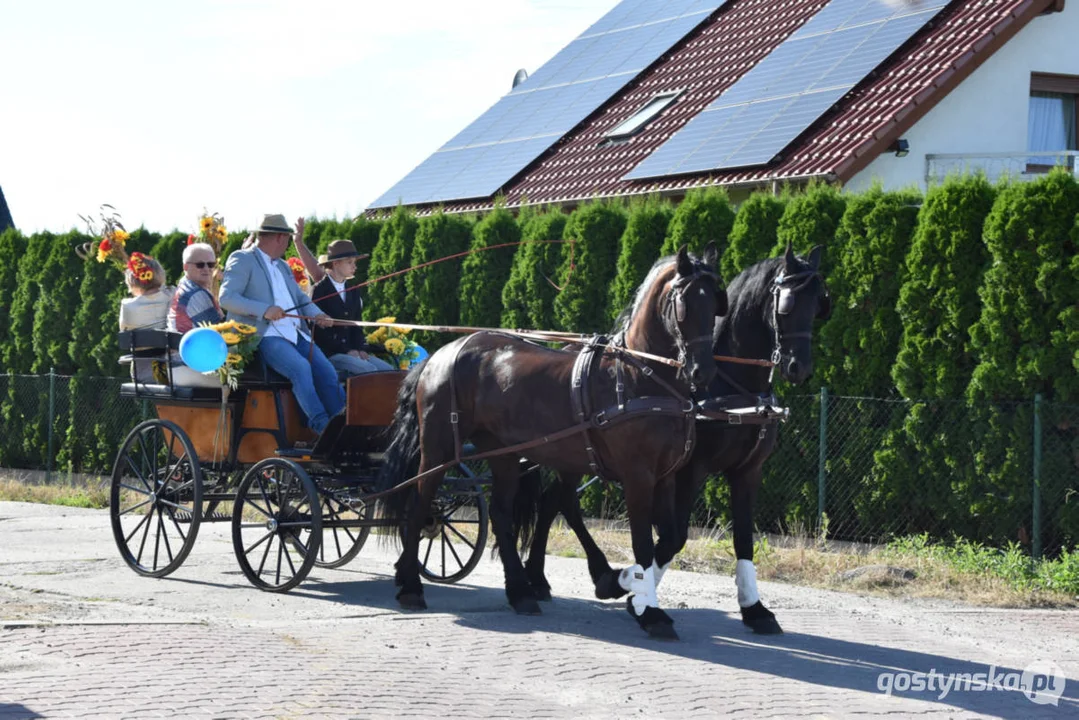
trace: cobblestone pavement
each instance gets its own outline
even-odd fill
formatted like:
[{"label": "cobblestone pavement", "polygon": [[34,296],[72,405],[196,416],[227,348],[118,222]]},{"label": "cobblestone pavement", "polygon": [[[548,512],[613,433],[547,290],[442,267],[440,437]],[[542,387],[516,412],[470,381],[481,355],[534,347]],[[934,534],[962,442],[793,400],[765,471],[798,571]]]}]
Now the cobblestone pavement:
[{"label": "cobblestone pavement", "polygon": [[[827,718],[881,716],[1047,718],[1079,718],[1079,615],[1073,612],[980,610],[941,602],[899,602],[761,582],[762,597],[776,612],[787,633],[777,637],[753,636],[736,615],[733,578],[673,572],[666,575],[659,597],[675,619],[682,641],[663,643],[647,639],[618,604],[591,600],[584,561],[550,557],[547,564],[556,598],[539,618],[512,615],[501,591],[501,568],[487,559],[460,586],[428,586],[429,612],[405,614],[396,609],[390,577],[391,552],[372,543],[346,569],[317,571],[289,595],[264,594],[248,586],[232,555],[226,525],[204,526],[189,561],[169,580],[138,578],[118,559],[104,512],[0,502],[0,719],[49,717],[108,718],[490,717]],[[910,692],[902,673],[995,673],[1020,673],[1033,661],[1057,662],[1067,682],[1058,706],[1034,704],[1019,690]],[[890,697],[878,688],[893,677]]]}]

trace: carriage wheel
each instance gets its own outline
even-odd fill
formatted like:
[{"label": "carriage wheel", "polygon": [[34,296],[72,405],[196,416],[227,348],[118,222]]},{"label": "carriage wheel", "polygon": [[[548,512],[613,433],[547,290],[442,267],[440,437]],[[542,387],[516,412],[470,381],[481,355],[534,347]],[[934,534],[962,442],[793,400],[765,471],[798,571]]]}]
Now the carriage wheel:
[{"label": "carriage wheel", "polygon": [[423,577],[434,583],[447,584],[458,582],[469,574],[480,560],[487,543],[489,518],[487,499],[475,473],[462,463],[457,469],[448,472],[443,484],[433,502],[431,513],[420,533],[419,556],[421,562],[420,571]]},{"label": "carriage wheel", "polygon": [[202,517],[202,475],[196,453],[187,435],[173,422],[152,418],[136,426],[128,435],[118,453],[112,473],[110,499],[110,514],[113,534],[122,558],[138,574],[153,577],[164,577],[180,567],[193,547]]},{"label": "carriage wheel", "polygon": [[284,592],[299,584],[308,574],[317,556],[322,535],[319,497],[313,482],[301,467],[288,459],[275,457],[263,460],[251,467],[240,482],[234,504],[232,523],[234,551],[241,569],[252,584],[261,589],[272,592]]},{"label": "carriage wheel", "polygon": [[350,504],[328,495],[323,495],[321,505],[323,521],[322,538],[315,561],[315,565],[322,568],[337,568],[343,566],[355,558],[362,548],[370,533],[371,527],[340,527],[336,523],[358,520],[370,520],[374,514],[374,505],[353,498]]}]

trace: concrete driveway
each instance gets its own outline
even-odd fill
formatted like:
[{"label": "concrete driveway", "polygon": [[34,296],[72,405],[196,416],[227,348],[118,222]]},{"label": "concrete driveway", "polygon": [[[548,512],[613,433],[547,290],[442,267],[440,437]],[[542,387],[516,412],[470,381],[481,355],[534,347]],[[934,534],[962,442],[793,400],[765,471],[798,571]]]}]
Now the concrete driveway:
[{"label": "concrete driveway", "polygon": [[49,717],[292,718],[297,717],[744,718],[936,717],[1079,718],[1079,613],[1058,611],[982,610],[940,602],[899,602],[761,582],[761,597],[776,613],[787,634],[768,638],[751,635],[737,616],[733,578],[671,571],[664,579],[659,598],[675,619],[682,641],[670,644],[647,639],[618,603],[592,600],[584,561],[549,557],[548,572],[556,598],[541,617],[517,617],[504,601],[499,563],[485,559],[461,585],[427,587],[428,612],[404,614],[396,609],[390,574],[394,553],[372,541],[354,562],[340,570],[315,570],[306,582],[285,596],[252,589],[235,564],[227,524],[203,525],[191,557],[171,578],[158,580],[136,577],[119,558],[112,540],[107,512],[0,502],[0,719]]}]

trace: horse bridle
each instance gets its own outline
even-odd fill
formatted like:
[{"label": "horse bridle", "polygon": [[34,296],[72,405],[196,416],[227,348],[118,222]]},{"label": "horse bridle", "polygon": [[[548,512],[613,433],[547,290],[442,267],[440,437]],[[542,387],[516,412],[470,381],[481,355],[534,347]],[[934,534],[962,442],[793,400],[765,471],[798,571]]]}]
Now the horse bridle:
[{"label": "horse bridle", "polygon": [[703,277],[710,277],[718,286],[719,278],[718,273],[706,268],[699,267],[690,275],[680,276],[671,284],[670,301],[673,305],[675,317],[674,329],[678,351],[677,360],[684,368],[690,348],[698,344],[707,343],[711,346],[713,339],[711,332],[693,338],[687,341],[683,336],[680,325],[685,319],[686,308],[684,295],[695,281]]},{"label": "horse bridle", "polygon": [[[783,348],[784,340],[795,339],[811,339],[813,335],[812,331],[792,332],[784,333],[780,326],[779,318],[783,315],[788,315],[793,312],[796,300],[795,295],[807,286],[815,278],[824,283],[823,275],[817,269],[811,269],[788,275],[781,271],[774,277],[772,285],[773,305],[773,330],[775,338],[775,343],[771,359],[777,367],[784,357]],[[823,292],[827,297],[827,288]]]}]

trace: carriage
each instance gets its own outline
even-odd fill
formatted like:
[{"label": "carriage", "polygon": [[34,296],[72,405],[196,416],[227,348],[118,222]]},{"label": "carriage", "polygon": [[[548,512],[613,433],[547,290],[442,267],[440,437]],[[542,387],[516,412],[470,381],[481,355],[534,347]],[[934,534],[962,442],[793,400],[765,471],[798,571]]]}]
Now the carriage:
[{"label": "carriage", "polygon": [[[118,450],[111,478],[110,511],[113,534],[123,560],[137,573],[161,578],[177,570],[191,553],[202,522],[230,522],[234,554],[247,580],[264,591],[285,592],[302,582],[313,567],[338,568],[355,559],[375,527],[394,534],[401,529],[374,516],[375,485],[386,445],[384,429],[392,423],[398,388],[406,372],[388,371],[347,378],[347,409],[317,438],[304,425],[289,382],[262,366],[245,373],[236,389],[175,386],[168,368],[168,355],[178,349],[181,335],[158,330],[134,330],[120,333],[121,362],[158,362],[167,376],[164,384],[132,382],[121,385],[120,395],[152,403],[157,416],[135,425]],[[422,575],[435,583],[455,583],[468,575],[478,563],[488,537],[488,509],[483,487],[486,479],[463,462],[448,473],[421,533]]]}]

